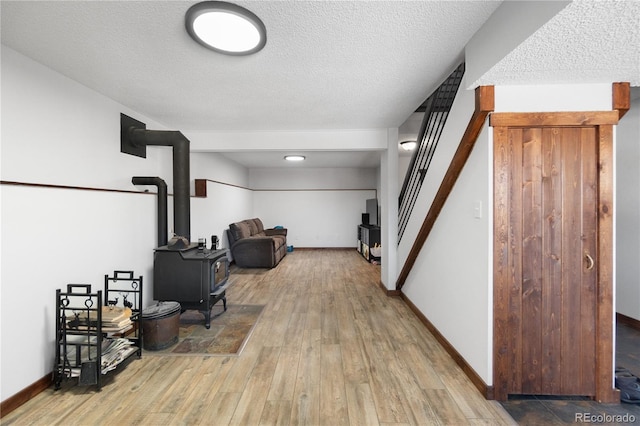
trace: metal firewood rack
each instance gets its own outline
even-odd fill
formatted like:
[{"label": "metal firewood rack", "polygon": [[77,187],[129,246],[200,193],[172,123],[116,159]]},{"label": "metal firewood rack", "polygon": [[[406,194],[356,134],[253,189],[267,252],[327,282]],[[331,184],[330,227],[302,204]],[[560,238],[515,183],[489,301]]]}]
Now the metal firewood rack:
[{"label": "metal firewood rack", "polygon": [[[66,290],[56,289],[56,346],[55,365],[53,376],[55,390],[60,389],[63,381],[77,378],[79,385],[95,385],[100,389],[102,385],[102,376],[125,365],[135,354],[140,359],[142,352],[142,319],[141,315],[142,297],[142,276],[134,277],[132,271],[115,271],[112,277],[105,275],[104,291],[92,292],[91,284],[68,284]],[[103,307],[110,309],[131,309],[130,325],[120,331],[110,330],[103,326]],[[107,355],[115,343],[119,343],[123,349],[117,356]]]}]

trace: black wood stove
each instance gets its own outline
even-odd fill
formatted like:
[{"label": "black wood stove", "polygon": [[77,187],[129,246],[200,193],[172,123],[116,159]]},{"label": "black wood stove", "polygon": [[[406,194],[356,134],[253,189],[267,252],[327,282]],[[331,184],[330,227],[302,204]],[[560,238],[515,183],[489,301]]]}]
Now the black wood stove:
[{"label": "black wood stove", "polygon": [[182,310],[192,309],[198,310],[204,315],[206,328],[210,328],[211,308],[221,299],[226,312],[226,290],[229,283],[229,262],[226,250],[211,250],[198,248],[198,244],[191,244],[187,247],[178,250],[165,246],[157,248],[154,255],[154,298],[161,301],[176,301],[180,303]]},{"label": "black wood stove", "polygon": [[158,189],[158,247],[155,251],[154,257],[153,296],[155,300],[179,302],[182,310],[193,309],[199,310],[205,317],[205,326],[210,329],[211,309],[215,303],[222,300],[226,312],[226,290],[229,283],[229,262],[226,250],[218,250],[215,245],[210,250],[199,244],[190,243],[190,186],[189,141],[181,132],[173,131],[147,130],[145,124],[121,113],[121,152],[140,157],[146,158],[146,146],[171,146],[173,153],[173,183],[174,237],[167,242],[167,196],[166,183],[158,177],[133,177],[132,183],[138,185],[156,185]]}]

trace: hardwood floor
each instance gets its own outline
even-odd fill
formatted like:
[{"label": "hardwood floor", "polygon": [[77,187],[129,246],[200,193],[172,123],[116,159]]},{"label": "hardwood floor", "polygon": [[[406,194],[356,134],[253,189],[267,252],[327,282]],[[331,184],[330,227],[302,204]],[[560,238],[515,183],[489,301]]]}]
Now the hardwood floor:
[{"label": "hardwood floor", "polygon": [[249,340],[240,356],[180,357],[145,355],[114,375],[108,376],[101,391],[68,383],[60,391],[46,390],[2,419],[2,424],[115,424],[298,425],[465,425],[495,425],[516,424],[499,403],[485,400],[458,367],[401,299],[387,297],[379,286],[380,267],[369,264],[353,250],[324,250],[292,251],[274,270],[232,268],[232,285],[228,291],[229,303],[267,305]]}]

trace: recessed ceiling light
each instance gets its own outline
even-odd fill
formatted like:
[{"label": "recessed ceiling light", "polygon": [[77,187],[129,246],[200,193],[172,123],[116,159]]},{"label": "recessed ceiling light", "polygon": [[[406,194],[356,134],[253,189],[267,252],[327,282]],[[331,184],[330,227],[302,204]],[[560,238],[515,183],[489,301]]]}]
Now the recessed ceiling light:
[{"label": "recessed ceiling light", "polygon": [[301,155],[288,155],[284,157],[285,160],[290,161],[304,161],[306,157]]},{"label": "recessed ceiling light", "polygon": [[185,19],[186,30],[193,39],[202,45],[217,52],[229,55],[248,55],[259,51],[266,45],[266,29],[262,21],[254,14],[248,10],[235,4],[219,1],[205,1],[194,5],[188,9]]},{"label": "recessed ceiling light", "polygon": [[410,151],[416,148],[417,144],[417,142],[416,141],[408,140],[406,141],[400,142],[400,146],[406,151]]}]

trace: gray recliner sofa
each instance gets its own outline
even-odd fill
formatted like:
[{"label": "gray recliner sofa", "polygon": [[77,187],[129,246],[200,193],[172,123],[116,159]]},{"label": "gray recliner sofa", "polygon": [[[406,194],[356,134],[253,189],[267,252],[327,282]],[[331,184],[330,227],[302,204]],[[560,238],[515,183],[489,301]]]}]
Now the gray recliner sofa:
[{"label": "gray recliner sofa", "polygon": [[281,228],[275,228],[265,229],[262,222],[259,218],[255,218],[233,223],[229,225],[228,237],[230,249],[233,259],[237,266],[245,268],[272,268],[276,266],[287,253],[287,245],[286,241],[287,229]]}]

